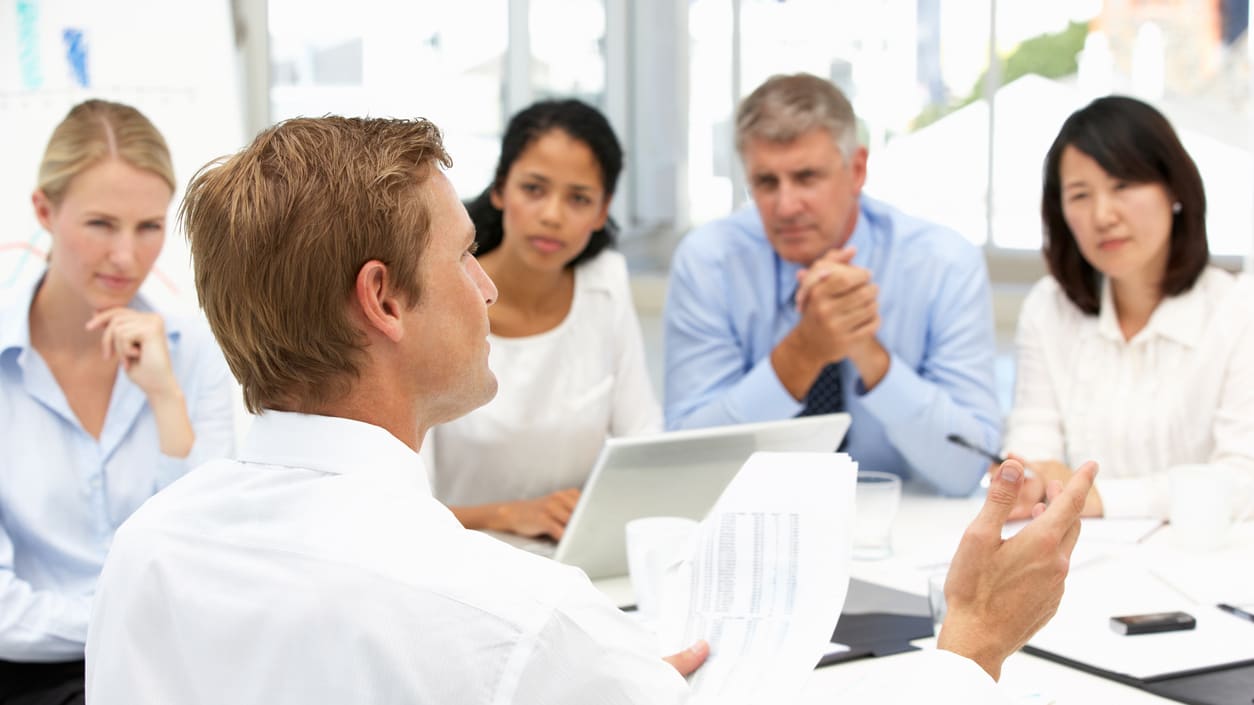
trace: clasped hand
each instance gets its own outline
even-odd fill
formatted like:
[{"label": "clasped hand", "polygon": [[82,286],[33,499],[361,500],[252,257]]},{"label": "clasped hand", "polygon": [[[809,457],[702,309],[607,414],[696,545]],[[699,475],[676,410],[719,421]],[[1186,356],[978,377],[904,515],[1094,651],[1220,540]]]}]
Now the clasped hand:
[{"label": "clasped hand", "polygon": [[878,287],[871,279],[871,272],[850,263],[854,254],[852,247],[830,251],[797,273],[798,285],[795,301],[801,319],[795,331],[800,345],[811,355],[824,363],[849,357],[857,346],[873,341],[880,322],[878,311]]}]

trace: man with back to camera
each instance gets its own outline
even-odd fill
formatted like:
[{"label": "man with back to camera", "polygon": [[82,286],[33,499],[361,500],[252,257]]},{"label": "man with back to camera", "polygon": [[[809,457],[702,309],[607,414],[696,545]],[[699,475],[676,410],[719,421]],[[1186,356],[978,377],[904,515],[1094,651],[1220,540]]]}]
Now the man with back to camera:
[{"label": "man with back to camera", "polygon": [[[237,459],[208,462],[148,502],[118,531],[99,584],[87,646],[87,697],[93,705],[191,703],[278,704],[369,703],[678,703],[689,699],[683,676],[700,666],[708,652],[703,642],[664,660],[654,652],[652,637],[599,593],[581,572],[462,528],[450,511],[432,498],[417,450],[428,427],[468,412],[492,397],[497,383],[487,365],[488,308],[497,291],[473,257],[473,226],[439,165],[449,165],[437,128],[427,121],[329,118],[288,120],[260,134],[248,148],[194,178],[182,207],[201,305],[256,418]],[[906,679],[965,702],[991,694],[1003,660],[1054,613],[1079,528],[1078,513],[1096,468],[1085,465],[1066,488],[1050,485],[1051,506],[1009,542],[999,534],[1021,483],[1021,466],[1005,464],[954,559],[942,648],[911,663],[936,675]],[[892,703],[909,684],[888,683],[882,699]]]},{"label": "man with back to camera", "polygon": [[853,421],[844,448],[863,468],[921,477],[945,495],[969,495],[987,469],[987,460],[946,440],[953,433],[991,450],[1000,447],[1000,413],[992,378],[995,346],[989,282],[981,252],[950,230],[911,217],[860,193],[866,177],[867,151],[857,143],[855,117],[847,98],[831,83],[809,74],[771,77],[740,104],[736,119],[736,144],[754,205],[698,228],[684,238],[674,256],[664,318],[666,419],[668,428],[687,428],[787,418],[791,416],[847,410]]}]

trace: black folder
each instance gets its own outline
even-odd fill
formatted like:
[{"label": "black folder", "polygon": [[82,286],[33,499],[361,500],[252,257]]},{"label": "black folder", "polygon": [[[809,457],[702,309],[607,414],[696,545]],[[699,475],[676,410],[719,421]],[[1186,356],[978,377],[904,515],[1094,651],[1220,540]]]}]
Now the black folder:
[{"label": "black folder", "polygon": [[1245,661],[1142,679],[1098,668],[1029,645],[1022,649],[1026,653],[1043,658],[1098,676],[1106,678],[1174,700],[1191,705],[1251,705],[1254,701],[1254,661]]},{"label": "black folder", "polygon": [[[888,655],[918,649],[910,644],[912,640],[934,636],[927,598],[852,578],[842,614],[834,631],[832,641],[848,645],[849,651],[825,656],[816,667],[822,667],[854,660]],[[1091,666],[1032,646],[1024,646],[1024,652],[1190,705],[1254,705],[1254,661],[1244,661],[1207,668],[1140,679]]]},{"label": "black folder", "polygon": [[918,649],[909,642],[933,636],[933,626],[926,598],[909,593],[851,578],[844,607],[831,640],[849,646],[849,651],[823,656],[816,668],[863,658],[884,656]]}]

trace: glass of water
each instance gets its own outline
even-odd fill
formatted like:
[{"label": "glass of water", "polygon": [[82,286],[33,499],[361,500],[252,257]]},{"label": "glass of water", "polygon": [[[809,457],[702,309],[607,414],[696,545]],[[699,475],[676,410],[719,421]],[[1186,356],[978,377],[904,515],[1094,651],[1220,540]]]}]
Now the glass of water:
[{"label": "glass of water", "polygon": [[893,523],[900,503],[901,493],[901,478],[891,473],[871,471],[858,471],[855,503],[856,509],[853,549],[853,558],[860,560],[876,560],[886,558],[892,554],[891,540]]}]

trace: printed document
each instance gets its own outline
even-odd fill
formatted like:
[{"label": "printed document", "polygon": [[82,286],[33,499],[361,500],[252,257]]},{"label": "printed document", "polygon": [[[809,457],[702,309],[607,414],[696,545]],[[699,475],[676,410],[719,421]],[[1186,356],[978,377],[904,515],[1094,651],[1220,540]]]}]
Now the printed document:
[{"label": "printed document", "polygon": [[709,660],[689,678],[696,702],[741,703],[790,702],[803,686],[818,660],[831,648],[831,636],[844,604],[849,580],[857,466],[847,455],[836,453],[759,453],[751,456],[685,546],[678,547],[662,576],[659,591],[659,635],[669,654],[703,638],[712,645]]}]

